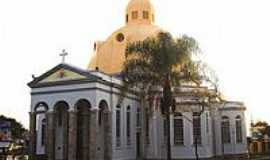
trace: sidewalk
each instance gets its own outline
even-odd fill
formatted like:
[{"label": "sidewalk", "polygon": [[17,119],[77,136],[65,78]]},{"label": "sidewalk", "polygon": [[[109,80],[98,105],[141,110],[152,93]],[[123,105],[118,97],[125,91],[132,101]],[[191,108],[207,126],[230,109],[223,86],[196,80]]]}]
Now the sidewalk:
[{"label": "sidewalk", "polygon": [[270,160],[270,155],[267,155],[263,156],[259,156],[251,158],[251,160]]}]

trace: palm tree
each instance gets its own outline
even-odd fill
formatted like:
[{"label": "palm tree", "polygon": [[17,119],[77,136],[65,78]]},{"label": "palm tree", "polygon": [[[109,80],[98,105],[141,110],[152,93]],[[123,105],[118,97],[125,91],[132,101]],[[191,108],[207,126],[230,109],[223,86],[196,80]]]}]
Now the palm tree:
[{"label": "palm tree", "polygon": [[[145,115],[146,115],[145,111],[146,97],[151,93],[152,89],[158,86],[163,87],[163,106],[166,106],[161,110],[163,110],[168,123],[169,122],[170,107],[173,106],[173,102],[171,90],[171,86],[178,86],[184,82],[191,82],[198,85],[202,82],[203,77],[201,73],[202,69],[200,63],[193,60],[193,55],[197,54],[200,50],[198,44],[195,39],[184,35],[179,38],[175,39],[169,33],[161,32],[155,37],[147,38],[146,40],[133,43],[129,44],[126,49],[126,61],[125,61],[122,73],[125,89],[130,88],[136,88],[140,90],[141,105]],[[167,132],[167,154],[168,152],[167,158],[170,160],[171,158],[170,143],[170,136],[169,123],[167,124],[166,128]]]}]

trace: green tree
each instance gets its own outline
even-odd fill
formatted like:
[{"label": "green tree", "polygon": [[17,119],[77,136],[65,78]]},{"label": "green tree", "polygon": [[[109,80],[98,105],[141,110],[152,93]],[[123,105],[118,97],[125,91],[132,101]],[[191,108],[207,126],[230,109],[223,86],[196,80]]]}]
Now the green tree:
[{"label": "green tree", "polygon": [[270,136],[270,128],[269,124],[265,121],[259,121],[254,124],[252,122],[251,127],[252,127],[257,129],[258,135],[257,134],[258,138],[263,139],[265,135],[266,135]]},{"label": "green tree", "polygon": [[[126,61],[125,61],[122,73],[124,85],[124,89],[131,88],[135,88],[140,90],[139,94],[141,101],[142,110],[144,115],[146,116],[149,114],[145,112],[146,104],[146,97],[150,95],[154,88],[158,86],[163,87],[163,92],[164,102],[167,108],[167,113],[169,113],[168,108],[172,105],[172,101],[171,90],[170,86],[180,86],[184,82],[191,82],[194,84],[199,85],[205,80],[209,80],[205,73],[205,68],[200,61],[193,61],[193,56],[200,52],[199,46],[196,40],[192,38],[185,35],[175,39],[169,33],[161,32],[156,37],[152,37],[145,40],[129,44],[126,49]],[[171,159],[169,154],[167,159]],[[168,151],[170,155],[170,149]],[[170,147],[170,144],[167,145]]]},{"label": "green tree", "polygon": [[192,56],[197,53],[198,53],[199,49],[198,43],[192,38],[185,35],[175,40],[169,33],[160,32],[157,37],[152,37],[145,40],[132,43],[127,46],[126,51],[126,61],[124,65],[123,71],[124,81],[126,85],[140,87],[143,91],[147,91],[153,86],[159,85],[163,86],[165,81],[168,79],[168,74],[170,77],[170,82],[175,85],[179,85],[181,81],[182,82],[192,81],[199,85],[201,78],[199,72],[199,64],[192,60]]}]

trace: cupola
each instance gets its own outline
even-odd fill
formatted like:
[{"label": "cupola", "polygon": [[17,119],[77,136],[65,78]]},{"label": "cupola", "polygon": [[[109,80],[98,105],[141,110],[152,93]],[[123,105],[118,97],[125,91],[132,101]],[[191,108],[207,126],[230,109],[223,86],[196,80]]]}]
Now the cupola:
[{"label": "cupola", "polygon": [[154,8],[150,0],[130,0],[130,1],[127,7],[126,12],[126,23],[127,25],[134,24],[153,24],[155,20],[155,13]]}]

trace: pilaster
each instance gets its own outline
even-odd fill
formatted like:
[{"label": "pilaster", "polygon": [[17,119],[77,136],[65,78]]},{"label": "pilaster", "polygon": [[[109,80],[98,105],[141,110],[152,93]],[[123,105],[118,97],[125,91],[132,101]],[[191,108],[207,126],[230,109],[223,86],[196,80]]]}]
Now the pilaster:
[{"label": "pilaster", "polygon": [[104,155],[105,153],[104,158],[106,160],[112,160],[112,113],[108,111],[105,111],[104,114],[104,129],[105,133],[104,133],[105,135],[104,140],[105,142]]},{"label": "pilaster", "polygon": [[82,125],[82,138],[83,136],[82,141],[83,139],[82,144],[82,160],[89,160],[89,149],[90,145],[92,146],[90,142],[89,144],[90,134],[89,135],[90,131],[90,125],[89,127],[91,120],[90,122],[91,117],[89,112],[85,112],[80,115],[82,119],[82,124],[79,125]]},{"label": "pilaster", "polygon": [[89,145],[90,143],[89,151],[90,159],[95,160],[97,155],[96,156],[97,148],[97,119],[98,109],[92,109],[90,112],[90,121],[89,126],[90,124],[89,129],[90,129],[89,133],[90,139],[89,137],[90,142]]},{"label": "pilaster", "polygon": [[47,139],[46,150],[48,160],[54,160],[55,158],[54,152],[55,144],[55,132],[54,128],[55,126],[54,122],[55,118],[55,113],[53,112],[48,112],[47,114],[46,112],[47,128],[47,136],[46,134]]},{"label": "pilaster", "polygon": [[29,113],[30,119],[30,139],[29,154],[29,159],[31,160],[35,160],[36,158],[35,159],[36,152],[35,154],[36,148],[36,113],[32,112]]},{"label": "pilaster", "polygon": [[63,137],[63,156],[64,160],[67,160],[68,156],[68,145],[69,133],[68,135],[69,131],[68,129],[69,123],[69,113],[67,112],[63,112],[66,114],[63,114],[63,135],[62,133]]},{"label": "pilaster", "polygon": [[77,146],[77,112],[75,111],[70,111],[69,114],[69,133],[68,150],[68,160],[76,160],[77,156],[76,158]]}]

